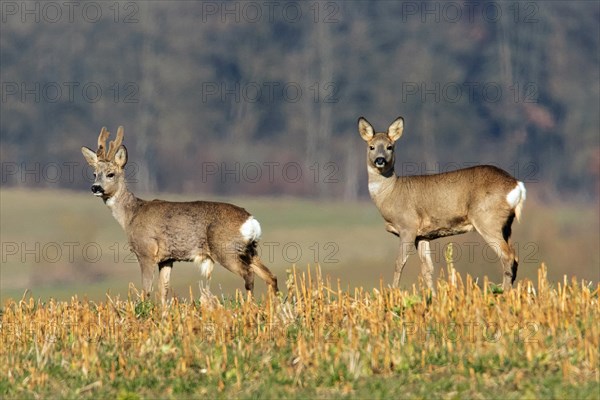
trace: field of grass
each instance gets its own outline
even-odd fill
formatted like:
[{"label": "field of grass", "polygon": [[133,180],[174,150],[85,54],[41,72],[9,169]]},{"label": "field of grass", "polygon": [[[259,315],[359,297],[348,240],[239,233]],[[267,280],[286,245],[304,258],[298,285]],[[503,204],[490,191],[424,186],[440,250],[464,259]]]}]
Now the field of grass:
[{"label": "field of grass", "polygon": [[326,280],[319,269],[291,270],[279,296],[266,295],[250,299],[239,293],[220,299],[207,292],[190,291],[188,298],[174,299],[167,308],[140,299],[133,288],[126,298],[107,297],[98,303],[74,297],[67,301],[29,299],[6,302],[2,309],[0,332],[0,392],[3,398],[323,398],[501,398],[505,399],[546,398],[597,399],[599,392],[600,303],[598,285],[569,279],[555,284],[548,282],[544,265],[538,269],[536,281],[520,280],[515,289],[503,294],[486,279],[478,286],[471,277],[454,272],[450,258],[446,274],[453,278],[437,280],[437,295],[432,297],[416,285],[409,290],[389,289],[382,282],[378,288],[345,290],[343,283]]},{"label": "field of grass", "polygon": [[[399,289],[389,289],[398,242],[385,231],[380,217],[371,202],[348,203],[322,202],[284,198],[273,199],[253,198],[224,199],[246,207],[260,220],[264,231],[260,249],[263,260],[279,278],[281,293],[277,296],[268,295],[259,279],[253,300],[238,292],[244,286],[241,279],[217,266],[208,291],[192,263],[176,263],[172,276],[173,288],[171,304],[165,309],[151,301],[141,301],[137,292],[140,276],[136,259],[129,253],[124,233],[103,204],[88,194],[49,190],[3,189],[0,193],[2,252],[1,260],[0,391],[1,398],[232,398],[314,397],[325,398],[598,398],[600,378],[598,364],[600,305],[598,301],[598,209],[571,205],[547,205],[528,199],[522,223],[513,226],[520,267],[515,290],[501,295],[495,283],[502,281],[499,263],[475,233],[432,242],[438,274],[438,293],[434,298],[420,288],[418,255],[410,257]],[[181,201],[179,196],[160,196]]]}]

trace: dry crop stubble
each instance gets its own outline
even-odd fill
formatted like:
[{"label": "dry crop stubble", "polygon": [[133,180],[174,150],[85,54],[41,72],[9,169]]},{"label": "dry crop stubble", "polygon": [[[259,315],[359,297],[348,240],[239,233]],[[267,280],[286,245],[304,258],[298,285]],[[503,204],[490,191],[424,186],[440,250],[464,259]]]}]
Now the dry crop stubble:
[{"label": "dry crop stubble", "polygon": [[218,298],[208,293],[173,299],[168,308],[140,300],[133,287],[127,300],[108,297],[102,302],[91,302],[74,297],[69,301],[43,301],[30,298],[5,303],[2,310],[0,390],[6,398],[58,395],[62,397],[135,394],[142,396],[234,395],[244,397],[260,394],[277,395],[391,394],[401,386],[410,395],[453,393],[472,396],[492,392],[510,397],[526,394],[589,397],[598,389],[599,314],[598,287],[574,278],[552,285],[547,281],[545,265],[539,267],[537,282],[522,279],[510,293],[501,294],[485,279],[480,287],[468,274],[464,279],[448,264],[446,275],[454,278],[438,280],[436,297],[414,284],[411,290],[390,289],[382,284],[376,289],[358,288],[351,292],[322,275],[320,269],[290,270],[283,295],[250,299],[238,292],[233,298]]}]

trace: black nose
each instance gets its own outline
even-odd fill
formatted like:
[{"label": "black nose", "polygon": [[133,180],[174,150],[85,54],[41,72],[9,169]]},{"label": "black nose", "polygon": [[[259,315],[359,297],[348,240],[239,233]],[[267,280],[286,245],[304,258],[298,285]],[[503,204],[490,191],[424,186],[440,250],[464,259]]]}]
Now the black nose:
[{"label": "black nose", "polygon": [[91,189],[93,193],[104,193],[104,189],[99,185],[92,185]]},{"label": "black nose", "polygon": [[381,157],[377,157],[375,160],[375,165],[377,166],[381,166],[385,165],[385,158]]}]

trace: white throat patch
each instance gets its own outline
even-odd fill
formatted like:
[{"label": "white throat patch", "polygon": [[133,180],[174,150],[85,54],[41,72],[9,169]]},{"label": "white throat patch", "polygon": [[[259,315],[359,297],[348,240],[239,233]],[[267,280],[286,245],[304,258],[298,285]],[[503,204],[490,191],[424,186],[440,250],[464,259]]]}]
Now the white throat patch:
[{"label": "white throat patch", "polygon": [[369,182],[368,184],[368,188],[369,192],[372,196],[378,193],[380,188],[381,188],[381,183],[379,182]]}]

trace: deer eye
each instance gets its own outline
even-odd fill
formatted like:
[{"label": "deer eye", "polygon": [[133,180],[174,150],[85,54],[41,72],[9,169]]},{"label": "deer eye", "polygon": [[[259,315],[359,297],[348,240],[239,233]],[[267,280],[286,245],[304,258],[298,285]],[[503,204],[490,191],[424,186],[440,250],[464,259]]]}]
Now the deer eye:
[{"label": "deer eye", "polygon": [[369,146],[370,151],[371,150],[375,150],[375,147],[373,146]]},{"label": "deer eye", "polygon": [[93,177],[96,178],[97,176],[97,174],[95,173],[93,173]]},{"label": "deer eye", "polygon": [[387,148],[388,151],[390,151],[394,148],[390,145],[388,145]]},{"label": "deer eye", "polygon": [[111,172],[112,173],[108,173],[107,176],[108,178],[112,178],[116,175],[115,174]]}]

